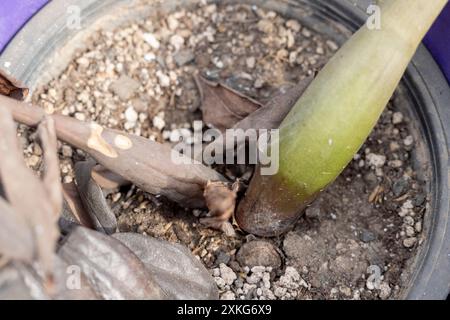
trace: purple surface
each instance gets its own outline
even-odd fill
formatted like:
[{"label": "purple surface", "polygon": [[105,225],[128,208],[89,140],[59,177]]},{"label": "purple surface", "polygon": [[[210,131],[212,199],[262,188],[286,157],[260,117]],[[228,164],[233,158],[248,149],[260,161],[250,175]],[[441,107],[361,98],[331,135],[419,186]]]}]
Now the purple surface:
[{"label": "purple surface", "polygon": [[449,1],[438,19],[435,23],[426,37],[424,42],[427,47],[432,54],[444,73],[449,83],[450,83],[450,3]]},{"label": "purple surface", "polygon": [[[31,17],[50,0],[0,0],[0,53],[10,40]],[[425,44],[432,54],[444,73],[450,84],[450,1],[424,40]]]},{"label": "purple surface", "polygon": [[47,0],[0,0],[0,53],[9,41],[31,17],[41,8],[49,1]]}]

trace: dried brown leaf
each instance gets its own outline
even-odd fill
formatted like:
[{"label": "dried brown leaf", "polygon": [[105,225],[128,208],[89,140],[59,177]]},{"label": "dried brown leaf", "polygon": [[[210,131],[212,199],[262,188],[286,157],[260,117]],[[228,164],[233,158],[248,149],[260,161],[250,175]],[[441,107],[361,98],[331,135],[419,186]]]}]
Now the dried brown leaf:
[{"label": "dried brown leaf", "polygon": [[63,184],[63,193],[64,199],[68,208],[71,212],[77,223],[79,223],[84,226],[88,228],[94,228],[94,224],[89,215],[84,207],[76,185],[73,183]]},{"label": "dried brown leaf", "polygon": [[79,226],[74,228],[70,235],[66,238],[63,244],[58,251],[58,255],[70,265],[75,265],[80,267],[82,272],[86,277],[96,294],[103,298],[108,300],[139,299],[159,299],[170,298],[161,288],[154,279],[154,275],[150,273],[142,262],[133,252],[118,240],[114,238],[92,230]]},{"label": "dried brown leaf", "polygon": [[228,220],[233,216],[235,210],[237,193],[237,189],[239,185],[238,181],[230,187],[229,184],[218,181],[215,182],[208,182],[204,192],[207,206],[209,210],[209,217],[200,219],[203,224],[216,229],[221,230],[230,236],[234,236],[234,230]]},{"label": "dried brown leaf", "polygon": [[84,208],[89,216],[91,221],[93,221],[95,230],[110,234],[115,232],[117,228],[117,219],[107,203],[102,190],[98,184],[92,179],[91,174],[92,170],[95,165],[95,161],[83,161],[75,164],[75,174],[77,185],[77,189]]},{"label": "dried brown leaf", "polygon": [[15,99],[20,100],[24,99],[28,94],[29,90],[26,88],[16,80],[12,78],[12,77],[8,75],[0,69],[0,95],[3,95],[11,97]]},{"label": "dried brown leaf", "polygon": [[0,256],[4,257],[5,260],[16,260],[31,263],[34,255],[33,244],[33,238],[28,225],[23,216],[16,214],[8,203],[0,197]]},{"label": "dried brown leaf", "polygon": [[[10,113],[8,109],[0,108],[0,173],[5,194],[8,202],[15,214],[21,216],[27,225],[34,241],[32,248],[34,255],[40,263],[45,273],[50,275],[53,269],[53,254],[59,233],[54,214],[54,205],[48,200],[49,196],[48,192],[43,183],[31,170],[27,168],[23,160],[22,150],[19,148],[16,135],[16,128]],[[13,241],[15,235],[10,235],[12,240]]]},{"label": "dried brown leaf", "polygon": [[[259,130],[264,129],[269,130],[278,128],[281,123],[304,92],[312,81],[314,77],[310,76],[302,80],[296,85],[286,90],[285,92],[281,92],[276,95],[263,106],[235,124],[232,129],[241,129],[245,131],[249,129]],[[233,144],[227,145],[225,135],[221,135],[208,146],[208,149],[218,152],[221,150],[227,151],[227,148],[233,148],[237,145],[235,140]]]},{"label": "dried brown leaf", "polygon": [[43,150],[44,166],[44,170],[42,180],[48,194],[48,201],[52,204],[55,221],[58,219],[62,209],[62,205],[63,201],[61,180],[59,166],[59,160],[57,154],[57,141],[54,123],[50,117],[45,117],[39,125],[38,129],[40,141]]},{"label": "dried brown leaf", "polygon": [[92,177],[100,187],[107,189],[114,189],[131,184],[131,182],[127,180],[115,173],[111,171],[100,165],[95,165],[92,169],[91,175]]}]

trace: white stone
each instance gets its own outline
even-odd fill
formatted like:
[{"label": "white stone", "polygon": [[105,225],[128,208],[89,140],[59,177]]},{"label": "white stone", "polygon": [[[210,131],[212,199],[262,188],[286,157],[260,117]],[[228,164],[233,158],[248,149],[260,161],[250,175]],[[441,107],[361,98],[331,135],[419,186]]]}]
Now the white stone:
[{"label": "white stone", "polygon": [[167,24],[170,30],[174,31],[175,30],[179,27],[179,23],[177,19],[172,15],[170,15],[167,19]]},{"label": "white stone", "polygon": [[256,64],[256,60],[255,57],[250,57],[246,59],[246,64],[249,69],[253,69],[254,68]]},{"label": "white stone", "polygon": [[125,118],[127,122],[132,123],[136,123],[138,119],[138,114],[132,106],[130,106],[126,109],[125,114]]},{"label": "white stone", "polygon": [[167,130],[163,131],[162,135],[163,139],[167,141],[168,140],[170,140],[171,135],[171,131]]},{"label": "white stone", "polygon": [[170,44],[174,47],[176,51],[180,50],[183,46],[185,41],[184,38],[177,34],[174,34],[170,39]]},{"label": "white stone", "polygon": [[391,294],[391,289],[388,283],[384,282],[380,285],[380,290],[379,297],[384,300],[388,299]]},{"label": "white stone", "polygon": [[228,291],[223,294],[222,293],[221,300],[236,300],[236,298],[235,294],[231,291]]},{"label": "white stone", "polygon": [[148,62],[151,62],[155,60],[156,58],[155,54],[153,53],[148,53],[144,55],[144,60]]},{"label": "white stone", "polygon": [[367,162],[368,160],[369,165],[373,166],[376,168],[382,168],[386,161],[386,157],[384,155],[380,155],[372,153],[369,153],[366,157]]},{"label": "white stone", "polygon": [[286,27],[287,27],[292,30],[296,32],[299,32],[301,28],[301,26],[297,20],[288,20],[286,23]]},{"label": "white stone", "polygon": [[144,33],[143,36],[144,41],[148,43],[152,48],[157,50],[158,49],[160,48],[160,43],[153,34],[149,33]]},{"label": "white stone", "polygon": [[90,60],[85,57],[80,57],[80,58],[76,60],[77,64],[82,67],[87,68],[90,64]]},{"label": "white stone", "polygon": [[395,112],[392,117],[392,122],[395,126],[395,124],[399,124],[402,123],[403,119],[403,114],[400,112]]},{"label": "white stone", "polygon": [[68,158],[72,157],[73,154],[72,149],[71,147],[67,145],[63,145],[62,148],[62,154],[63,156]]},{"label": "white stone", "polygon": [[74,115],[77,120],[81,121],[85,121],[86,119],[86,117],[84,113],[78,112],[76,113],[74,114],[76,115]]},{"label": "white stone", "polygon": [[404,142],[403,140],[405,146],[411,146],[414,142],[414,140],[412,136],[407,136],[404,140]]},{"label": "white stone", "polygon": [[222,262],[219,266],[221,277],[225,282],[226,284],[230,285],[234,284],[233,283],[237,278],[237,277],[233,270],[224,264]]},{"label": "white stone", "polygon": [[161,71],[159,69],[156,73],[156,75],[158,78],[159,83],[161,87],[169,87],[170,85],[170,80],[169,76],[168,76]]},{"label": "white stone", "polygon": [[159,130],[162,130],[165,126],[166,124],[164,120],[164,113],[159,113],[158,115],[153,118],[153,126]]},{"label": "white stone", "polygon": [[216,283],[217,286],[222,289],[226,286],[226,283],[224,279],[220,277],[215,277],[214,279]]}]

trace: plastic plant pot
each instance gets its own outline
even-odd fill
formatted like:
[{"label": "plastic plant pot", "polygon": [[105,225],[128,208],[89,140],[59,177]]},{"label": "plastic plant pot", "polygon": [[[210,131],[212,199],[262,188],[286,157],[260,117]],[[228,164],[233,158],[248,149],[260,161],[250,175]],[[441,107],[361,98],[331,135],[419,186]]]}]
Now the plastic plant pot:
[{"label": "plastic plant pot", "polygon": [[[424,217],[424,231],[425,238],[417,250],[416,256],[404,271],[406,282],[400,297],[407,299],[446,299],[450,286],[450,243],[449,198],[450,169],[449,164],[450,136],[450,89],[442,72],[426,48],[422,45],[418,50],[400,85],[403,101],[401,111],[407,114],[412,121],[411,130],[415,136],[415,140],[420,142],[413,155],[417,166],[427,182],[427,191],[431,198]],[[6,48],[0,58],[0,66],[8,65],[7,72],[24,83],[33,91],[38,85],[45,83],[65,67],[76,47],[83,47],[84,39],[100,26],[105,29],[112,28],[124,22],[174,10],[178,7],[188,7],[197,2],[180,0],[156,1],[148,1],[108,0],[68,0],[50,2],[24,26]],[[273,0],[254,0],[234,1],[221,1],[219,2],[255,4],[276,11],[285,16],[300,20],[302,24],[315,31],[326,35],[341,44],[366,21],[365,6],[370,1],[358,1],[358,7],[346,0],[293,0],[288,2]],[[67,23],[69,16],[67,8],[73,4],[81,9],[81,29],[70,28]]]}]

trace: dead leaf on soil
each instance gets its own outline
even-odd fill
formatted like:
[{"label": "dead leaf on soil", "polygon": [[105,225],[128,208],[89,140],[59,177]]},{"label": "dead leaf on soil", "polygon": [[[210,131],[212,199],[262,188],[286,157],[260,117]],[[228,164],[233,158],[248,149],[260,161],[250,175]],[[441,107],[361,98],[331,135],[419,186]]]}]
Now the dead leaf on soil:
[{"label": "dead leaf on soil", "polygon": [[167,293],[175,299],[188,300],[193,300],[218,299],[219,295],[218,290],[213,278],[210,273],[205,267],[190,251],[187,247],[135,233],[117,233],[112,236],[120,241],[136,254],[136,255],[144,264],[154,277],[156,283]]},{"label": "dead leaf on soil", "polygon": [[47,280],[51,280],[54,264],[54,252],[59,234],[57,221],[62,204],[62,198],[59,174],[59,164],[56,154],[55,134],[52,119],[45,119],[38,123],[41,143],[44,154],[44,159],[47,163],[42,179],[38,178],[33,171],[26,167],[21,149],[17,140],[16,128],[9,110],[1,107],[0,112],[0,174],[6,199],[0,202],[3,207],[0,211],[1,219],[8,220],[0,224],[1,232],[5,238],[0,243],[0,251],[6,259],[21,261],[30,264],[36,260],[44,272]]},{"label": "dead leaf on soil", "polygon": [[84,208],[89,216],[91,221],[93,221],[95,230],[108,234],[111,234],[115,232],[117,228],[117,220],[114,214],[111,210],[106,200],[101,188],[91,176],[92,170],[95,166],[95,162],[91,160],[92,161],[82,161],[75,164],[75,176],[77,183],[77,189]]},{"label": "dead leaf on soil", "polygon": [[128,248],[117,239],[77,225],[72,231],[58,251],[58,255],[68,264],[78,266],[86,277],[89,284],[96,294],[102,298],[107,300],[140,299],[164,299],[171,298],[157,283],[153,274],[148,270],[140,259]]},{"label": "dead leaf on soil", "polygon": [[213,126],[218,130],[223,131],[234,126],[238,122],[257,110],[262,106],[259,102],[236,91],[220,83],[211,82],[200,76],[195,77],[202,101],[202,105],[203,121],[208,124]]},{"label": "dead leaf on soil", "polygon": [[[264,129],[269,130],[278,128],[289,112],[308,87],[314,78],[311,76],[300,81],[299,83],[283,92],[277,94],[262,107],[255,111],[236,123],[231,127],[234,129],[241,129],[245,131],[249,129],[259,130]],[[223,150],[224,154],[229,149],[236,147],[237,141],[227,146],[225,135],[222,135],[209,144],[207,148],[216,152]]]},{"label": "dead leaf on soil", "polygon": [[18,100],[23,100],[28,94],[29,90],[23,86],[16,80],[6,75],[6,72],[3,72],[0,68],[0,95],[3,95],[11,97]]}]

